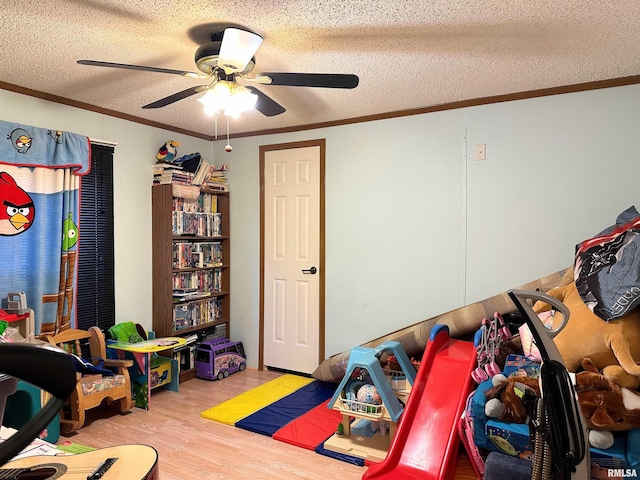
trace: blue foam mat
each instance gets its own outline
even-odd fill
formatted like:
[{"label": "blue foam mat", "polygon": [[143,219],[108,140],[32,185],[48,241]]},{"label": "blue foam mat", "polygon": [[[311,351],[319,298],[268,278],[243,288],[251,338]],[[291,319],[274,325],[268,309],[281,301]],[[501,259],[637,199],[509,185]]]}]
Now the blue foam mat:
[{"label": "blue foam mat", "polygon": [[365,460],[361,458],[328,450],[324,448],[324,443],[315,448],[315,452],[322,455],[352,464],[358,466],[365,466]]},{"label": "blue foam mat", "polygon": [[292,393],[250,415],[235,423],[236,427],[264,435],[271,436],[278,430],[293,420],[299,417],[331,397],[335,391],[336,385],[328,382],[313,381]]}]

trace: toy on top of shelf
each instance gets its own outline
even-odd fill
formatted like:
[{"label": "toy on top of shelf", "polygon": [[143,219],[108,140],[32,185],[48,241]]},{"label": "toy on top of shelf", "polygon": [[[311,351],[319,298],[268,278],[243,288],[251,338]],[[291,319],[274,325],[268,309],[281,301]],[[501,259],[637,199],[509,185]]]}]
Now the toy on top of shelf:
[{"label": "toy on top of shelf", "polygon": [[177,141],[169,139],[159,149],[155,159],[166,162],[170,162],[176,157],[177,153],[177,147],[181,144]]}]

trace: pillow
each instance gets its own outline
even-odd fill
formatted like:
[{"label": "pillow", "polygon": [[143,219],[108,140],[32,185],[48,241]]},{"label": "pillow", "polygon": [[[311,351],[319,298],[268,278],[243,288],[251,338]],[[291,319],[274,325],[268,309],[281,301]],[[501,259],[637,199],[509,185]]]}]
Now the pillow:
[{"label": "pillow", "polygon": [[593,237],[582,242],[576,246],[574,276],[577,289],[584,303],[598,316],[606,321],[621,317],[640,304],[640,214],[633,205],[620,214],[616,220],[616,224],[609,227]]}]

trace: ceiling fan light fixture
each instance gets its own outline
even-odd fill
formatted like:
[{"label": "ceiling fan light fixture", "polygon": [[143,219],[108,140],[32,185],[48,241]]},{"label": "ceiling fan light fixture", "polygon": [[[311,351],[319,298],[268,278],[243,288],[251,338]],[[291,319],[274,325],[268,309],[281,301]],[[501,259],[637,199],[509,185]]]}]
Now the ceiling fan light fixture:
[{"label": "ceiling fan light fixture", "polygon": [[231,93],[231,86],[229,82],[222,80],[216,83],[213,87],[207,89],[201,97],[196,100],[204,106],[205,114],[212,115],[216,113],[221,113],[224,109],[229,100]]},{"label": "ceiling fan light fixture", "polygon": [[231,92],[231,96],[224,112],[226,116],[237,116],[241,113],[251,109],[255,106],[258,96],[245,87],[236,84],[234,89]]},{"label": "ceiling fan light fixture", "polygon": [[228,116],[236,116],[241,113],[250,109],[254,106],[257,100],[257,95],[253,94],[250,90],[233,82],[224,80],[220,80],[212,87],[207,90],[202,97],[197,99],[204,107],[205,112],[209,115],[218,114],[224,114]]},{"label": "ceiling fan light fixture", "polygon": [[235,72],[242,72],[253,57],[263,40],[261,36],[249,31],[233,28],[228,28],[224,30],[223,40],[220,49],[218,61],[218,67],[222,68],[228,74]]}]

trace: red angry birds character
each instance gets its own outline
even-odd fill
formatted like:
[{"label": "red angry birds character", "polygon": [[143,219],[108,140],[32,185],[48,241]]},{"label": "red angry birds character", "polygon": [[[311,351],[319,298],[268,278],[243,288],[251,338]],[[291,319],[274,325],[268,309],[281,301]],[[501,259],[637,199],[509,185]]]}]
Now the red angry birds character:
[{"label": "red angry birds character", "polygon": [[26,191],[19,187],[13,177],[6,172],[0,172],[0,235],[8,236],[22,233],[30,227],[34,219],[35,211],[33,200]]}]

